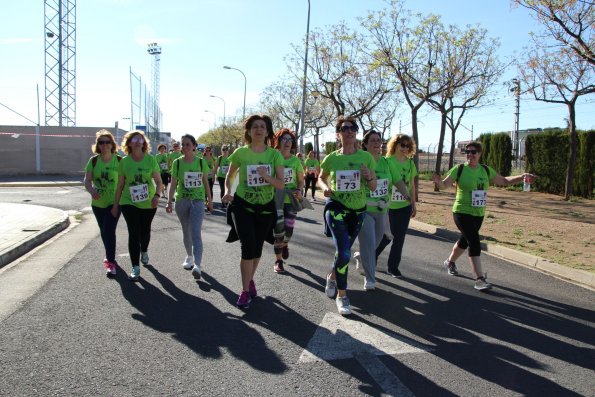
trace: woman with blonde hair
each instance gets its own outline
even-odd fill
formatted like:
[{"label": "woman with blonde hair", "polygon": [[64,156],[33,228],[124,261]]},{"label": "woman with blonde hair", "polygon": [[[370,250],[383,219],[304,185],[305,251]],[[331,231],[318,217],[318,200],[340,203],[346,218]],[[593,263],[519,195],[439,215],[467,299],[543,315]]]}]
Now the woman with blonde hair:
[{"label": "woman with blonde hair", "polygon": [[112,214],[112,208],[114,204],[118,178],[118,167],[121,157],[115,154],[117,150],[117,145],[113,136],[108,130],[102,129],[96,133],[96,140],[92,148],[94,154],[86,164],[84,182],[85,188],[92,198],[91,207],[96,218],[100,231],[101,238],[105,249],[105,256],[103,263],[107,277],[115,276],[117,263],[115,259],[116,243],[116,229],[120,214],[119,210]]},{"label": "woman with blonde hair", "polygon": [[402,251],[410,219],[416,216],[415,193],[415,186],[414,179],[417,174],[417,170],[412,159],[416,152],[416,145],[412,138],[404,134],[398,134],[390,139],[388,143],[387,158],[394,184],[403,181],[406,185],[407,193],[403,194],[393,184],[389,205],[389,209],[388,214],[391,233],[393,237],[387,264],[388,274],[394,277],[402,277],[399,267],[401,261]]},{"label": "woman with blonde hair", "polygon": [[115,215],[120,208],[127,224],[129,236],[128,241],[128,246],[132,268],[129,279],[136,282],[140,276],[139,257],[144,266],[149,264],[148,248],[150,240],[151,225],[158,206],[162,184],[159,165],[153,156],[149,154],[150,150],[150,143],[142,131],[135,131],[127,132],[123,139],[122,146],[127,156],[123,158],[119,165],[118,173],[119,177],[112,214]]}]

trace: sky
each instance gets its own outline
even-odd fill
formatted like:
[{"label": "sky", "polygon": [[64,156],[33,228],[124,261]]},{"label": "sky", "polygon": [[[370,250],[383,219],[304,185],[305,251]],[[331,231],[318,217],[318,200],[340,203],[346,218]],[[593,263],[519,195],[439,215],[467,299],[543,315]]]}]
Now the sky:
[{"label": "sky", "polygon": [[[286,73],[285,56],[291,53],[291,44],[301,44],[306,32],[308,0],[120,0],[79,0],[76,9],[76,126],[110,127],[117,121],[122,128],[130,128],[131,100],[129,71],[134,71],[150,89],[151,85],[151,56],[147,51],[147,43],[156,42],[162,47],[160,66],[160,103],[163,116],[163,131],[171,132],[175,138],[187,133],[197,136],[223,122],[224,110],[227,117],[242,115],[244,79],[239,71],[222,69],[226,65],[242,70],[247,78],[246,108],[258,110],[259,96],[265,88]],[[37,120],[36,85],[39,85],[42,125],[44,117],[44,2],[40,0],[3,1],[0,17],[0,103],[31,120]],[[509,0],[409,0],[406,4],[413,12],[440,14],[444,23],[464,26],[477,24],[488,30],[488,36],[501,39],[500,60],[505,61],[519,57],[530,43],[529,32],[541,30],[525,8],[511,8]],[[467,140],[484,132],[510,131],[514,124],[514,100],[505,82],[517,76],[515,67],[510,67],[493,93],[494,105],[475,110],[464,117],[456,139]],[[358,27],[357,18],[366,15],[368,11],[386,8],[384,0],[311,0],[310,30],[323,29],[342,21]],[[528,96],[521,98],[519,128],[565,127],[566,106],[537,102]],[[423,107],[419,116],[419,144],[423,150],[438,142],[439,116],[433,111]],[[595,96],[578,101],[577,124],[580,129],[595,129]],[[397,114],[390,133],[410,133],[409,109],[404,107]],[[30,125],[26,119],[0,106],[0,125]],[[322,141],[333,139],[332,132],[325,134]]]}]

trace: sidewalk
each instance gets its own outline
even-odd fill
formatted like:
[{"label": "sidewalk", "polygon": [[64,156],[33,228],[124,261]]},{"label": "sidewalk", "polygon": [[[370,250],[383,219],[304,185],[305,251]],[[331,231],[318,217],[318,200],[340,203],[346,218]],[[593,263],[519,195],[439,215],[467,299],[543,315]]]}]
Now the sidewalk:
[{"label": "sidewalk", "polygon": [[[69,224],[68,215],[63,211],[47,207],[23,204],[14,204],[0,203],[0,213],[3,217],[3,221],[0,225],[0,268],[32,249],[66,228]],[[513,263],[546,273],[591,289],[595,289],[595,274],[588,272],[560,265],[545,259],[494,244],[482,244],[482,248],[486,253],[500,257]],[[63,176],[49,175],[36,176],[0,177],[0,187],[36,187],[59,186],[82,186],[82,175]],[[458,239],[458,233],[443,228],[413,220],[409,223],[411,228],[422,232],[442,237],[451,241]]]}]

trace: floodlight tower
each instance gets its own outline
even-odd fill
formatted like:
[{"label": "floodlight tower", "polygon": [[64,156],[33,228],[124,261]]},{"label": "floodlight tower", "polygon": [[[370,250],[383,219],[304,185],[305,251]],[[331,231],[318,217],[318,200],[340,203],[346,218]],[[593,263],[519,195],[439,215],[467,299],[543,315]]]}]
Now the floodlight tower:
[{"label": "floodlight tower", "polygon": [[147,52],[153,57],[152,64],[152,86],[153,96],[152,111],[149,113],[153,115],[153,131],[160,131],[160,63],[161,47],[155,42],[150,44],[149,42]]},{"label": "floodlight tower", "polygon": [[45,125],[76,126],[76,0],[44,0],[45,53]]}]

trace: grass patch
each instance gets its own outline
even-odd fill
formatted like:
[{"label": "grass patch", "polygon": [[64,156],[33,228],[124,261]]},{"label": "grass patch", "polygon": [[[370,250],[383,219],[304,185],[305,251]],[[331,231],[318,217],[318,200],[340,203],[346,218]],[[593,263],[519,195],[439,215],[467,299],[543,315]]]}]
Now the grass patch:
[{"label": "grass patch", "polygon": [[515,229],[514,228],[513,234],[518,237],[523,236],[524,233],[522,229],[517,229],[519,228]]}]

